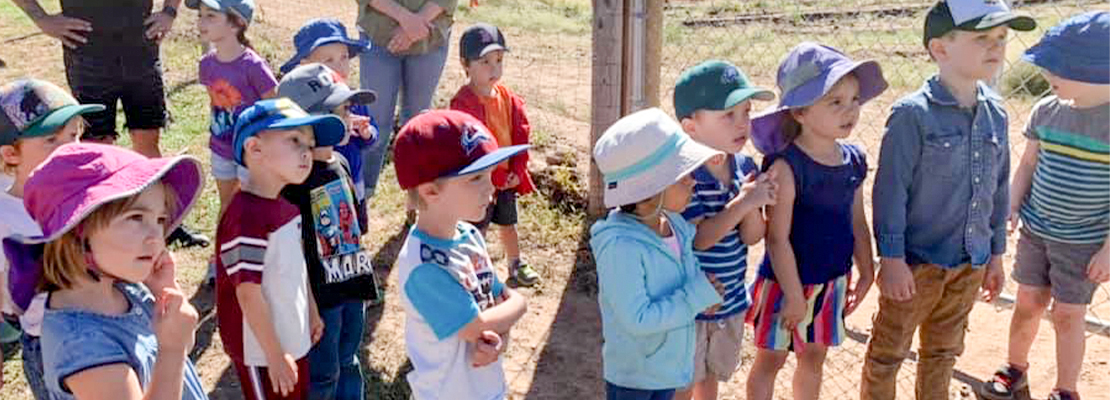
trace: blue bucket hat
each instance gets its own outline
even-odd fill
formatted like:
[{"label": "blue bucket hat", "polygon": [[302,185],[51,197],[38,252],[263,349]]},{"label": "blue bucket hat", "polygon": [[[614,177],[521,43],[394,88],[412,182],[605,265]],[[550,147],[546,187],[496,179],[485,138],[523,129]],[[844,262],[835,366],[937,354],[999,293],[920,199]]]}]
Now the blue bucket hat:
[{"label": "blue bucket hat", "polygon": [[345,26],[338,19],[330,18],[317,18],[309,21],[302,26],[293,38],[296,54],[279,68],[282,73],[287,73],[292,70],[306,57],[314,50],[322,46],[334,43],[342,43],[348,46],[348,56],[353,58],[357,55],[370,49],[372,45],[368,40],[356,40],[349,37]]},{"label": "blue bucket hat", "polygon": [[864,103],[877,96],[887,89],[888,85],[877,62],[873,60],[854,61],[835,48],[810,42],[802,42],[794,47],[780,64],[777,75],[777,86],[782,94],[778,106],[752,119],[752,140],[757,149],[764,154],[772,154],[783,150],[788,144],[782,135],[781,128],[789,110],[809,106],[825,95],[841,78],[853,72],[860,82],[860,104]]},{"label": "blue bucket hat", "polygon": [[1065,79],[1095,84],[1110,84],[1110,53],[1106,52],[1107,41],[1110,36],[1110,12],[1102,11],[1095,11],[1074,16],[1049,29],[1038,43],[1025,51],[1022,59]]},{"label": "blue bucket hat", "polygon": [[258,101],[238,114],[234,130],[233,149],[235,162],[240,165],[246,166],[243,155],[246,140],[264,130],[293,128],[303,126],[312,126],[317,147],[333,146],[341,142],[346,133],[345,125],[339,117],[330,114],[312,116],[308,114],[289,98],[279,98],[275,99]]},{"label": "blue bucket hat", "polygon": [[256,6],[254,0],[185,0],[185,7],[192,9],[199,9],[199,6],[202,4],[214,10],[224,13],[233,13],[243,18],[248,24],[252,22],[253,16]]}]

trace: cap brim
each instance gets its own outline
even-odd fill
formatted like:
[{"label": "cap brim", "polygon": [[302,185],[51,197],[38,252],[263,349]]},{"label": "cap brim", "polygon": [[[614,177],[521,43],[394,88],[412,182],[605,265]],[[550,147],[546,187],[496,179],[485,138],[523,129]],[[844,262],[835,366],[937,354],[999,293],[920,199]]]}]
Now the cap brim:
[{"label": "cap brim", "polygon": [[303,126],[310,126],[313,128],[315,143],[315,147],[322,147],[333,146],[341,142],[346,133],[346,129],[341,119],[334,115],[313,115],[304,117],[283,119],[258,130],[259,132],[264,130],[293,128]]},{"label": "cap brim", "polygon": [[499,148],[493,152],[485,155],[481,157],[462,169],[454,173],[446,176],[461,176],[481,171],[493,167],[507,159],[530,148],[530,145],[515,145]]},{"label": "cap brim", "polygon": [[774,92],[768,89],[760,87],[749,87],[747,88],[741,88],[733,90],[727,97],[724,105],[724,109],[728,109],[737,105],[746,100],[752,99],[764,101],[771,101],[775,99],[775,95]]},{"label": "cap brim", "polygon": [[35,137],[50,134],[64,126],[71,119],[76,116],[89,113],[103,111],[105,106],[97,104],[80,104],[76,105],[67,105],[52,111],[45,117],[24,129],[22,133],[21,137]]},{"label": "cap brim", "polygon": [[345,102],[349,102],[352,104],[372,104],[376,99],[376,92],[369,90],[353,90],[348,89],[334,92],[323,101],[321,105],[326,110],[308,110],[311,112],[323,112],[330,113]]},{"label": "cap brim", "polygon": [[984,30],[993,28],[998,26],[1005,25],[1012,29],[1019,31],[1030,31],[1036,28],[1036,21],[1031,17],[1026,15],[1014,13],[1009,11],[1002,11],[991,13],[979,18],[973,25],[973,29],[978,30]]},{"label": "cap brim", "polygon": [[202,4],[214,10],[221,11],[222,9],[218,1],[216,0],[185,0],[185,7],[192,9],[199,9],[199,6]]},{"label": "cap brim", "polygon": [[509,48],[500,44],[495,43],[486,46],[478,53],[477,58],[483,57],[491,52],[499,50],[507,52],[509,51]]},{"label": "cap brim", "polygon": [[[3,240],[3,250],[9,260],[8,287],[15,305],[21,310],[26,310],[36,292],[43,273],[41,262],[45,243],[56,240],[71,230],[103,204],[136,195],[161,180],[173,189],[176,199],[173,216],[164,233],[167,238],[190,211],[198,199],[204,182],[199,159],[191,156],[177,156],[179,157],[147,159],[133,163],[123,170],[117,172],[110,178],[119,184],[94,186],[86,195],[95,204],[86,204],[77,208],[81,212],[69,218],[63,227],[48,236],[43,235],[30,237],[14,235]],[[95,195],[100,190],[111,194]]]}]

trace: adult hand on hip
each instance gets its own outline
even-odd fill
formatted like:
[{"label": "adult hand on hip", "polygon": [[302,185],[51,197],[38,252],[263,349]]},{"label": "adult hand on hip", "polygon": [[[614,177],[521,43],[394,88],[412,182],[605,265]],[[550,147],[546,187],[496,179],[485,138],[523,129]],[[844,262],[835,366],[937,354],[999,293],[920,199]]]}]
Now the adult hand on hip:
[{"label": "adult hand on hip", "polygon": [[61,41],[65,47],[73,49],[87,42],[86,34],[92,31],[92,25],[87,21],[58,14],[54,14],[41,17],[34,20],[35,23],[42,32]]},{"label": "adult hand on hip", "polygon": [[160,12],[152,13],[144,22],[144,24],[147,28],[145,32],[146,38],[158,43],[167,36],[172,29],[175,17],[164,11]]}]

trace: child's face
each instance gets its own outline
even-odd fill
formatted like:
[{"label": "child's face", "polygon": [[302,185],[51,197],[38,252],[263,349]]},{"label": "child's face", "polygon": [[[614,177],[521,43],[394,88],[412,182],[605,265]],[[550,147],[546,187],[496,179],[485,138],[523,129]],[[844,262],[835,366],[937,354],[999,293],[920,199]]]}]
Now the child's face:
[{"label": "child's face", "polygon": [[197,21],[197,27],[202,41],[207,42],[217,42],[230,37],[233,38],[238,34],[238,28],[232,23],[230,15],[225,13],[214,10],[202,4],[199,6],[199,15]]},{"label": "child's face", "polygon": [[669,186],[664,190],[662,199],[663,203],[662,208],[668,211],[679,213],[685,210],[692,196],[694,186],[696,182],[694,178],[688,173],[677,182]]},{"label": "child's face", "polygon": [[426,205],[431,209],[443,209],[444,214],[463,220],[478,221],[485,217],[487,208],[492,199],[495,189],[492,183],[492,167],[482,171],[457,177],[444,179],[438,188],[438,195],[428,200]]},{"label": "child's face", "polygon": [[156,261],[165,250],[165,230],[169,217],[166,205],[166,190],[164,185],[153,185],[141,192],[131,207],[115,217],[105,226],[90,233],[88,240],[92,255],[98,268],[109,274],[128,282],[135,283],[145,280],[151,272]]},{"label": "child's face", "polygon": [[472,85],[485,88],[494,86],[500,79],[502,75],[502,71],[504,51],[500,50],[496,50],[488,53],[483,57],[464,63],[464,67]]},{"label": "child's face", "polygon": [[750,118],[751,104],[750,100],[746,100],[726,110],[698,110],[690,120],[688,132],[695,140],[716,150],[731,154],[740,152],[747,142],[750,136],[751,127]]},{"label": "child's face", "polygon": [[323,64],[337,73],[345,80],[348,78],[350,71],[350,59],[348,50],[348,46],[342,43],[331,43],[317,48],[311,51],[309,55],[303,60],[301,64],[319,63]]},{"label": "child's face", "polygon": [[0,151],[3,156],[5,163],[17,165],[17,173],[28,173],[43,162],[55,150],[62,145],[77,141],[84,129],[85,119],[78,117],[73,117],[66,124],[52,135],[20,139],[17,146],[3,146],[4,150]]},{"label": "child's face", "polygon": [[944,51],[939,54],[934,54],[939,64],[950,66],[954,72],[968,79],[987,80],[993,78],[1003,64],[1005,57],[1006,40],[1009,28],[1003,25],[984,31],[955,31],[953,36],[940,38]]},{"label": "child's face", "polygon": [[352,121],[352,117],[350,111],[351,104],[349,102],[345,102],[332,110],[332,113],[340,118],[343,122],[345,128],[345,133],[343,139],[335,146],[342,146],[347,144],[352,133],[353,126]]},{"label": "child's face", "polygon": [[252,138],[247,140],[257,140],[257,152],[250,168],[258,167],[264,170],[272,171],[284,182],[288,184],[300,184],[307,178],[311,171],[313,152],[315,145],[313,130],[310,126],[296,127],[298,128],[267,130],[259,133],[256,138]]},{"label": "child's face", "polygon": [[1050,85],[1054,94],[1060,99],[1073,101],[1079,105],[1086,106],[1100,105],[1106,102],[1110,93],[1110,85],[1101,85],[1072,80],[1055,75],[1046,70],[1042,70],[1042,74]]},{"label": "child's face", "polygon": [[831,139],[839,139],[848,137],[858,121],[860,113],[860,87],[859,80],[851,73],[842,78],[821,98],[812,105],[794,114],[795,119],[805,128],[805,134],[812,134]]}]

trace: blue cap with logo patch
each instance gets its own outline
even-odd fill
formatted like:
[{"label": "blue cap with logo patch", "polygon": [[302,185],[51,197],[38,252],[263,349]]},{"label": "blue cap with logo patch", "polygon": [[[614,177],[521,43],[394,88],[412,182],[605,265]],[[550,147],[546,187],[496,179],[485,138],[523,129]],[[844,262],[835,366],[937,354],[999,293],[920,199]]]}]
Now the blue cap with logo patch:
[{"label": "blue cap with logo patch", "polygon": [[258,101],[238,114],[234,130],[233,148],[235,163],[246,167],[243,157],[244,147],[246,140],[262,131],[274,129],[288,129],[303,126],[312,126],[317,147],[333,146],[341,142],[346,133],[346,129],[341,119],[334,115],[309,115],[289,98],[279,98],[275,99]]}]

